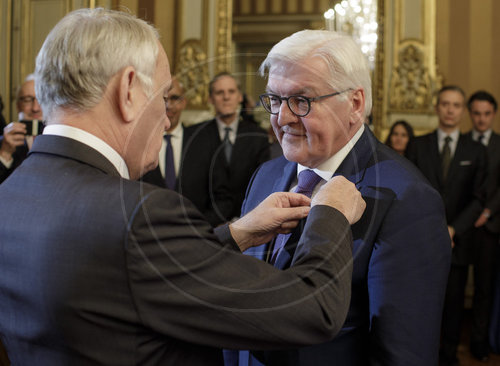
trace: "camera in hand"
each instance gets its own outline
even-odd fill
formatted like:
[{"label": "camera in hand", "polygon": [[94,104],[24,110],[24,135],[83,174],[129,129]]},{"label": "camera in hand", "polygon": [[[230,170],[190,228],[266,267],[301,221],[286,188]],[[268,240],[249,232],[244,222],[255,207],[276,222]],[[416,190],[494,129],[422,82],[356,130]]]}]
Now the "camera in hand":
[{"label": "camera in hand", "polygon": [[42,134],[44,127],[44,121],[40,120],[22,120],[19,122],[25,124],[27,132],[26,135],[35,136]]}]

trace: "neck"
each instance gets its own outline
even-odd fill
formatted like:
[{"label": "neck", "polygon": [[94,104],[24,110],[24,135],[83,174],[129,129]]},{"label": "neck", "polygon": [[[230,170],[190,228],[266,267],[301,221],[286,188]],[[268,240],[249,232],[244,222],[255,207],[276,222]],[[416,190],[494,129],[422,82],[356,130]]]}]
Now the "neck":
[{"label": "neck", "polygon": [[230,125],[236,118],[236,111],[235,113],[229,114],[224,115],[220,114],[217,116],[219,120],[226,124],[226,125]]},{"label": "neck", "polygon": [[444,133],[448,135],[456,131],[457,129],[458,131],[458,127],[453,127],[439,126],[439,127]]}]

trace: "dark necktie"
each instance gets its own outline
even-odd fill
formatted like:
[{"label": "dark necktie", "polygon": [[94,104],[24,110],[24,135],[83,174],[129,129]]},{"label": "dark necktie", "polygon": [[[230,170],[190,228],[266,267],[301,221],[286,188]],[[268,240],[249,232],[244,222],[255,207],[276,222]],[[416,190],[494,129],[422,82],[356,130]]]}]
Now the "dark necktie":
[{"label": "dark necktie", "polygon": [[[301,193],[305,195],[310,198],[315,187],[319,183],[322,178],[313,171],[308,169],[300,172],[298,178],[298,184],[295,190],[296,193]],[[276,238],[270,263],[274,264],[277,258],[284,247],[291,234],[279,234]]]},{"label": "dark necktie", "polygon": [[441,156],[442,172],[443,180],[446,181],[447,175],[448,173],[451,160],[451,152],[450,143],[453,139],[449,136],[446,136],[444,140],[445,142],[442,152]]},{"label": "dark necktie", "polygon": [[478,142],[484,145],[485,145],[484,142],[484,135],[482,134],[481,133],[478,137]]},{"label": "dark necktie", "polygon": [[225,154],[226,160],[229,164],[230,160],[232,151],[232,146],[231,142],[229,138],[229,133],[231,132],[231,128],[229,127],[225,127],[225,134],[223,140],[224,152]]},{"label": "dark necktie", "polygon": [[172,135],[168,134],[164,136],[167,144],[166,146],[165,161],[165,183],[167,188],[171,189],[175,189],[176,179],[174,159],[173,150],[171,140]]}]

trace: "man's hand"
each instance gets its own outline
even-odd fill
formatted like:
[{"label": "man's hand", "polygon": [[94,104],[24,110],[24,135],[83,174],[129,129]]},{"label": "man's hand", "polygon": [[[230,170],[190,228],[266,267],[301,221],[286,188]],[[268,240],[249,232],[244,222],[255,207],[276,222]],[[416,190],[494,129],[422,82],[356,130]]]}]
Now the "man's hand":
[{"label": "man's hand", "polygon": [[479,227],[483,226],[487,222],[491,215],[491,211],[489,209],[485,208],[481,214],[475,222],[474,227],[478,228]]},{"label": "man's hand", "polygon": [[355,185],[342,176],[335,176],[323,185],[313,198],[311,205],[327,205],[337,209],[344,215],[351,225],[357,222],[361,217],[366,207],[366,203],[361,196],[360,192],[356,189]]},{"label": "man's hand", "polygon": [[453,239],[454,239],[455,231],[455,230],[452,226],[448,226],[448,231],[450,236],[451,242],[451,248],[454,248],[455,247],[455,243]]},{"label": "man's hand", "polygon": [[310,199],[304,195],[296,193],[284,192],[278,192],[270,195],[254,209],[246,215],[229,225],[232,237],[243,252],[250,247],[263,244],[271,240],[275,235],[289,233],[292,229],[296,227],[301,219],[307,216],[310,210]]},{"label": "man's hand", "polygon": [[4,128],[3,140],[0,149],[0,154],[6,161],[10,161],[12,159],[12,155],[15,151],[17,147],[23,145],[25,140],[26,131],[26,127],[24,124],[17,122],[12,122]]}]

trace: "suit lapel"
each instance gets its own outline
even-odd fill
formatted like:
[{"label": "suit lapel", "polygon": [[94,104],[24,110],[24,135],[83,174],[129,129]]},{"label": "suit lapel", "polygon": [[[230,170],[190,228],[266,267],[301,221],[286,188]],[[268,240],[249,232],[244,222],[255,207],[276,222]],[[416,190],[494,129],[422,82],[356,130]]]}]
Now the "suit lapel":
[{"label": "suit lapel", "polygon": [[85,164],[92,166],[100,170],[109,175],[116,176],[120,176],[119,172],[109,160],[96,150],[78,141],[66,137],[51,135],[41,135],[36,138],[28,155],[39,153],[57,155],[78,161]]}]

